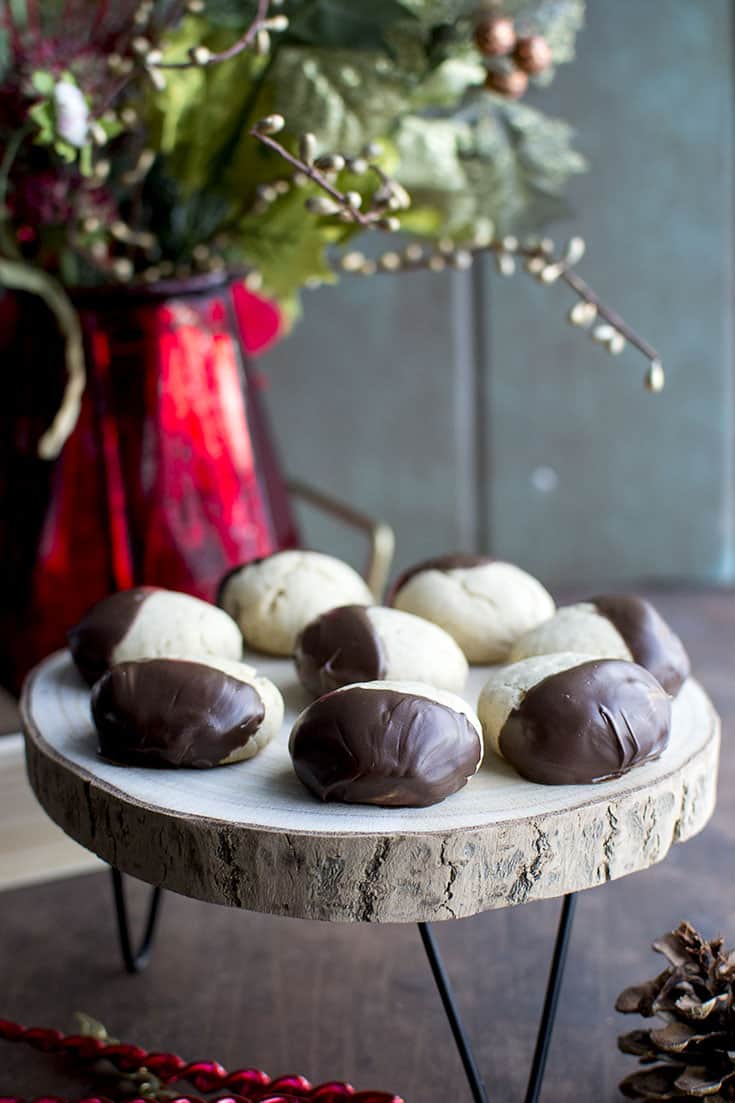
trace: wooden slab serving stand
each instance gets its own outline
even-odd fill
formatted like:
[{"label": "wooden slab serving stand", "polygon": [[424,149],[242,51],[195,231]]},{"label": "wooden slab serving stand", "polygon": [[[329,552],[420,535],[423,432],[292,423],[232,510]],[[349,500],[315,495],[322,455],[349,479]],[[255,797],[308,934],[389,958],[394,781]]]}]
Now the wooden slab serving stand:
[{"label": "wooden slab serving stand", "polygon": [[[701,687],[690,678],[674,703],[672,738],[663,756],[620,779],[598,785],[547,787],[526,782],[490,752],[476,777],[460,793],[429,809],[387,809],[350,805],[321,805],[302,787],[292,771],[287,750],[288,733],[296,714],[307,703],[289,661],[256,659],[259,669],[282,689],[287,707],[283,731],[264,751],[247,763],[206,771],[125,768],[100,760],[89,711],[89,695],[66,652],[56,653],[39,666],[26,684],[22,705],[29,779],[39,802],[63,831],[113,866],[123,952],[129,971],[140,969],[151,948],[159,897],[156,892],[140,952],[132,952],[120,870],[156,886],[214,903],[281,915],[330,921],[418,923],[476,1103],[487,1099],[429,923],[548,897],[565,897],[526,1101],[538,1099],[571,927],[575,892],[648,867],[664,858],[673,843],[685,840],[703,828],[714,809],[719,745],[719,718]],[[466,695],[475,704],[487,671],[474,668]]]}]

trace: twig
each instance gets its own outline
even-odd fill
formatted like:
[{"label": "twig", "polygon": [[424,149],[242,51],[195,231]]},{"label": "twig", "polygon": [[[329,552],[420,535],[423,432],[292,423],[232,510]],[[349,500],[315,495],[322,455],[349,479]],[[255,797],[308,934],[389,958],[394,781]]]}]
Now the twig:
[{"label": "twig", "polygon": [[205,47],[195,47],[190,53],[189,60],[174,62],[157,61],[151,66],[158,69],[188,69],[221,62],[231,59],[253,46],[257,39],[259,32],[265,29],[269,15],[271,0],[259,0],[254,20],[242,36],[228,48],[219,52],[211,52]]},{"label": "twig", "polygon": [[598,316],[606,321],[646,358],[652,363],[661,363],[661,356],[652,345],[630,328],[621,316],[603,304],[598,296],[580,276],[572,268],[565,268],[559,278],[570,287],[578,296],[581,300],[593,304],[596,308]]},{"label": "twig", "polygon": [[[365,228],[376,228],[392,231],[399,228],[397,221],[388,214],[384,207],[363,211],[355,204],[361,198],[355,193],[343,193],[315,166],[300,158],[293,155],[267,131],[267,125],[273,120],[278,120],[278,130],[283,126],[281,116],[275,116],[268,119],[262,120],[250,130],[249,135],[273,150],[298,173],[314,182],[335,202],[337,208],[314,213],[333,214],[338,213]],[[392,182],[381,172],[381,177],[388,186]]]},{"label": "twig", "polygon": [[[653,346],[630,328],[623,318],[603,304],[598,296],[572,267],[585,253],[585,242],[579,237],[570,238],[562,258],[555,258],[553,241],[529,239],[522,244],[513,236],[495,237],[492,223],[485,227],[478,227],[472,240],[466,246],[447,239],[427,249],[417,242],[408,245],[402,253],[390,250],[374,261],[356,250],[342,254],[338,263],[341,270],[368,276],[380,271],[389,272],[420,270],[441,271],[448,267],[469,268],[478,254],[495,253],[501,274],[510,275],[515,272],[517,259],[524,260],[528,271],[545,284],[563,281],[581,300],[570,310],[569,321],[582,328],[590,328],[592,336],[613,355],[621,353],[627,344],[632,345],[650,362],[645,384],[650,391],[661,391],[665,381],[661,357]],[[313,135],[301,135],[301,157],[293,156],[273,135],[284,129],[284,116],[274,114],[258,121],[249,134],[274,151],[299,174],[317,184],[330,198],[306,200],[307,209],[326,215],[335,214],[347,221],[353,221],[364,228],[400,229],[400,222],[388,213],[394,203],[398,209],[410,206],[410,196],[397,181],[390,179],[378,164],[365,162],[363,171],[374,171],[382,186],[372,199],[378,206],[369,211],[359,210],[360,196],[355,193],[342,194],[320,170],[322,160],[334,169],[347,167],[350,159],[335,155],[314,159],[312,153],[303,151],[316,143]]]},{"label": "twig", "polygon": [[[603,319],[625,338],[628,343],[637,349],[651,362],[661,362],[661,356],[654,347],[630,328],[623,318],[603,303],[597,294],[578,274],[574,269],[560,261],[555,261],[542,246],[534,247],[519,245],[510,250],[502,239],[478,246],[468,248],[467,251],[473,258],[483,253],[491,253],[509,256],[516,255],[532,261],[537,259],[544,262],[544,268],[559,266],[557,278],[571,288],[583,302],[592,304],[595,308],[597,317]],[[435,252],[414,260],[404,259],[400,270],[432,269],[432,257],[441,256]],[[451,265],[451,253],[447,260],[447,266]],[[456,255],[463,250],[457,250]]]},{"label": "twig", "polygon": [[[448,268],[465,269],[471,267],[477,257],[484,254],[496,254],[502,274],[509,275],[515,271],[515,258],[523,259],[529,272],[545,283],[564,282],[590,310],[579,320],[572,309],[569,320],[584,329],[592,327],[591,334],[613,354],[621,353],[627,342],[650,362],[645,384],[651,391],[660,391],[665,384],[661,356],[651,344],[632,329],[620,315],[605,305],[597,294],[578,274],[572,266],[571,256],[580,260],[585,247],[582,239],[573,239],[567,247],[567,256],[556,260],[552,254],[553,243],[523,244],[511,237],[460,245],[448,240],[436,246],[425,247],[417,242],[411,243],[400,253],[391,251],[374,261],[357,252],[344,253],[340,260],[342,270],[370,276],[377,272],[442,271]],[[608,325],[599,326],[600,319]]]}]

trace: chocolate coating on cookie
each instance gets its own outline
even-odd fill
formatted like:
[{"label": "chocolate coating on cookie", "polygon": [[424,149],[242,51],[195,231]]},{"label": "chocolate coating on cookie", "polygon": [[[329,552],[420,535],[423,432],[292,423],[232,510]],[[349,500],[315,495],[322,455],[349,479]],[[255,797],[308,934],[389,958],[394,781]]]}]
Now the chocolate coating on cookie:
[{"label": "chocolate coating on cookie", "polygon": [[690,673],[689,659],[681,641],[649,602],[635,595],[604,595],[590,599],[595,608],[610,621],[623,639],[635,661],[653,674],[668,693],[675,696]]},{"label": "chocolate coating on cookie", "polygon": [[172,659],[149,659],[121,663],[103,675],[92,690],[92,714],[99,736],[101,754],[108,759],[127,765],[209,768],[220,764],[252,738],[264,720],[265,712],[263,700],[253,686],[204,663]]},{"label": "chocolate coating on cookie", "polygon": [[331,610],[309,623],[297,638],[294,659],[301,683],[316,697],[348,684],[385,678],[386,673],[386,661],[381,642],[363,606],[349,605]]},{"label": "chocolate coating on cookie", "polygon": [[635,664],[617,660],[595,660],[585,662],[547,677],[529,689],[520,703],[509,715],[500,732],[499,745],[502,755],[528,780],[545,784],[581,784],[606,780],[620,776],[636,765],[657,758],[666,747],[670,735],[671,700],[650,672]]},{"label": "chocolate coating on cookie", "polygon": [[67,639],[74,663],[90,686],[110,667],[114,649],[122,640],[132,625],[144,601],[156,591],[155,587],[142,586],[115,593],[100,601],[89,610],[74,627],[67,632]]},{"label": "chocolate coating on cookie", "polygon": [[463,787],[475,772],[482,754],[481,736],[465,714],[426,696],[379,687],[371,688],[355,685],[328,694],[312,704],[298,719],[292,731],[289,747],[295,771],[305,786],[321,800],[389,806],[423,807],[436,804]]},{"label": "chocolate coating on cookie", "polygon": [[[215,604],[224,609],[223,596],[225,591],[229,583],[243,568],[255,566],[263,562],[271,557],[270,554],[253,558],[237,564],[230,568],[222,577],[218,582],[215,600]],[[271,554],[280,554],[276,552]]]},{"label": "chocolate coating on cookie", "polygon": [[451,553],[422,561],[408,568],[400,574],[392,586],[387,599],[387,603],[391,604],[398,591],[417,575],[425,571],[433,570],[440,571],[448,571],[456,569],[465,569],[485,565],[496,561],[491,557],[460,553]]}]

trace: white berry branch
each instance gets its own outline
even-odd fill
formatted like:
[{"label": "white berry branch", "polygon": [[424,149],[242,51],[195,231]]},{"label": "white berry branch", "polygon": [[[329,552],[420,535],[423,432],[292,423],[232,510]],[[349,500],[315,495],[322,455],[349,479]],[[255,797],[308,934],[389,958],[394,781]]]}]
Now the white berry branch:
[{"label": "white berry branch", "polygon": [[[519,259],[531,275],[547,285],[560,281],[566,284],[578,298],[568,315],[570,323],[589,331],[592,338],[613,355],[621,354],[629,343],[650,362],[645,381],[648,390],[657,392],[663,389],[665,378],[661,357],[655,348],[631,328],[620,315],[607,307],[573,267],[585,254],[585,243],[581,237],[571,237],[561,256],[556,257],[554,243],[549,239],[528,238],[522,243],[514,236],[497,237],[490,220],[482,220],[469,243],[459,243],[447,238],[427,248],[418,242],[409,243],[402,251],[390,250],[375,260],[354,249],[342,254],[337,263],[342,271],[368,276],[376,273],[423,270],[441,271],[448,267],[463,269],[471,267],[478,254],[494,254],[499,272],[505,276],[514,275]],[[310,180],[327,194],[305,200],[305,207],[314,213],[356,223],[362,227],[396,231],[401,223],[392,212],[408,208],[412,200],[406,190],[369,157],[374,151],[368,148],[356,159],[333,153],[315,158],[316,140],[313,134],[302,135],[299,144],[300,156],[296,157],[272,136],[285,128],[284,116],[272,115],[257,122],[250,132],[251,136],[273,150],[295,170],[291,180],[261,186],[257,197],[262,209],[295,183]],[[373,208],[367,211],[361,211],[362,197],[356,192],[341,192],[333,181],[339,172],[346,168],[361,175],[371,170],[381,182],[372,197]]]},{"label": "white berry branch", "polygon": [[510,276],[515,273],[518,259],[523,260],[527,271],[541,282],[548,285],[561,280],[579,297],[567,316],[572,324],[589,331],[593,339],[602,345],[613,355],[620,355],[628,344],[637,349],[650,363],[645,381],[648,389],[657,392],[663,389],[665,379],[661,356],[654,347],[631,328],[621,316],[605,305],[589,285],[581,278],[573,267],[584,255],[586,243],[579,237],[571,238],[561,256],[554,257],[554,243],[549,239],[530,238],[522,243],[512,236],[496,238],[490,225],[480,227],[472,241],[459,245],[450,239],[444,239],[434,246],[426,247],[417,242],[410,243],[401,251],[388,251],[375,261],[358,251],[342,254],[338,264],[343,271],[369,276],[381,271],[390,272],[425,270],[439,272],[447,268],[464,269],[470,268],[478,255],[494,254],[500,275]]},{"label": "white berry branch", "polygon": [[[302,183],[307,179],[313,182],[324,192],[326,196],[312,196],[305,200],[306,210],[321,216],[336,216],[342,221],[355,223],[366,229],[376,228],[390,232],[400,229],[400,221],[390,212],[408,208],[411,198],[402,186],[388,177],[378,166],[366,160],[369,154],[379,152],[372,147],[367,147],[362,158],[351,158],[339,153],[332,153],[316,156],[316,138],[310,133],[302,135],[299,142],[300,156],[292,155],[273,135],[284,129],[285,121],[281,115],[272,115],[258,121],[250,131],[250,135],[275,152],[294,169],[294,180]],[[346,169],[358,175],[371,171],[378,173],[381,184],[373,196],[373,206],[367,210],[361,210],[363,198],[358,191],[342,192],[333,181],[337,174]],[[269,194],[267,187],[260,192],[261,198],[266,198]]]},{"label": "white berry branch", "polygon": [[269,53],[271,32],[282,32],[288,28],[288,17],[283,14],[270,15],[271,6],[277,4],[277,0],[258,0],[257,10],[253,21],[244,33],[229,47],[219,52],[213,51],[203,45],[193,47],[189,50],[187,59],[178,61],[165,61],[159,50],[152,50],[147,53],[145,60],[149,70],[173,69],[177,70],[203,67],[227,61],[252,48],[262,54]]}]

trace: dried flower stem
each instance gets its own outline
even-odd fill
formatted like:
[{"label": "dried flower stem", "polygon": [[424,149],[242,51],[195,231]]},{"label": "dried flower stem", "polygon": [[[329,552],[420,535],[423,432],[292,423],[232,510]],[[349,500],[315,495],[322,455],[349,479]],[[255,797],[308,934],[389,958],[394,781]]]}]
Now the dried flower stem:
[{"label": "dried flower stem", "polygon": [[[206,51],[206,60],[198,60],[193,55],[187,61],[171,62],[157,61],[152,67],[159,69],[189,69],[226,61],[253,47],[256,42],[259,32],[264,29],[269,16],[271,0],[258,0],[258,5],[255,17],[252,23],[241,37],[228,48],[220,52],[212,52]],[[192,52],[196,54],[196,49]]]},{"label": "dried flower stem", "polygon": [[661,363],[660,355],[653,346],[631,329],[621,316],[603,304],[598,296],[580,276],[571,268],[565,268],[559,278],[576,293],[581,300],[590,303],[596,307],[598,316],[605,320],[645,357],[652,363]]},{"label": "dried flower stem", "polygon": [[307,177],[318,186],[349,216],[351,220],[366,228],[374,228],[385,219],[386,213],[383,209],[377,210],[363,211],[350,205],[349,198],[337,188],[316,168],[300,158],[293,155],[279,142],[270,135],[257,127],[250,129],[250,135],[276,152],[299,173]]},{"label": "dried flower stem", "polygon": [[[559,268],[555,278],[564,283],[576,294],[581,301],[594,307],[597,317],[607,323],[650,362],[651,368],[647,382],[651,389],[658,390],[662,387],[661,356],[653,346],[630,327],[621,316],[604,304],[594,290],[580,277],[576,271],[562,260],[555,260],[544,247],[519,244],[510,250],[501,238],[479,245],[458,246],[453,257],[468,257],[470,262],[483,253],[492,253],[500,257],[521,257],[527,261],[543,262],[543,268]],[[400,266],[392,270],[408,271],[415,270],[437,270],[435,263],[443,254],[432,249],[417,251],[416,258],[402,254]],[[452,253],[446,256],[446,267],[452,267]],[[379,266],[379,270],[388,271],[392,269]],[[456,267],[468,267],[460,264]]]}]

